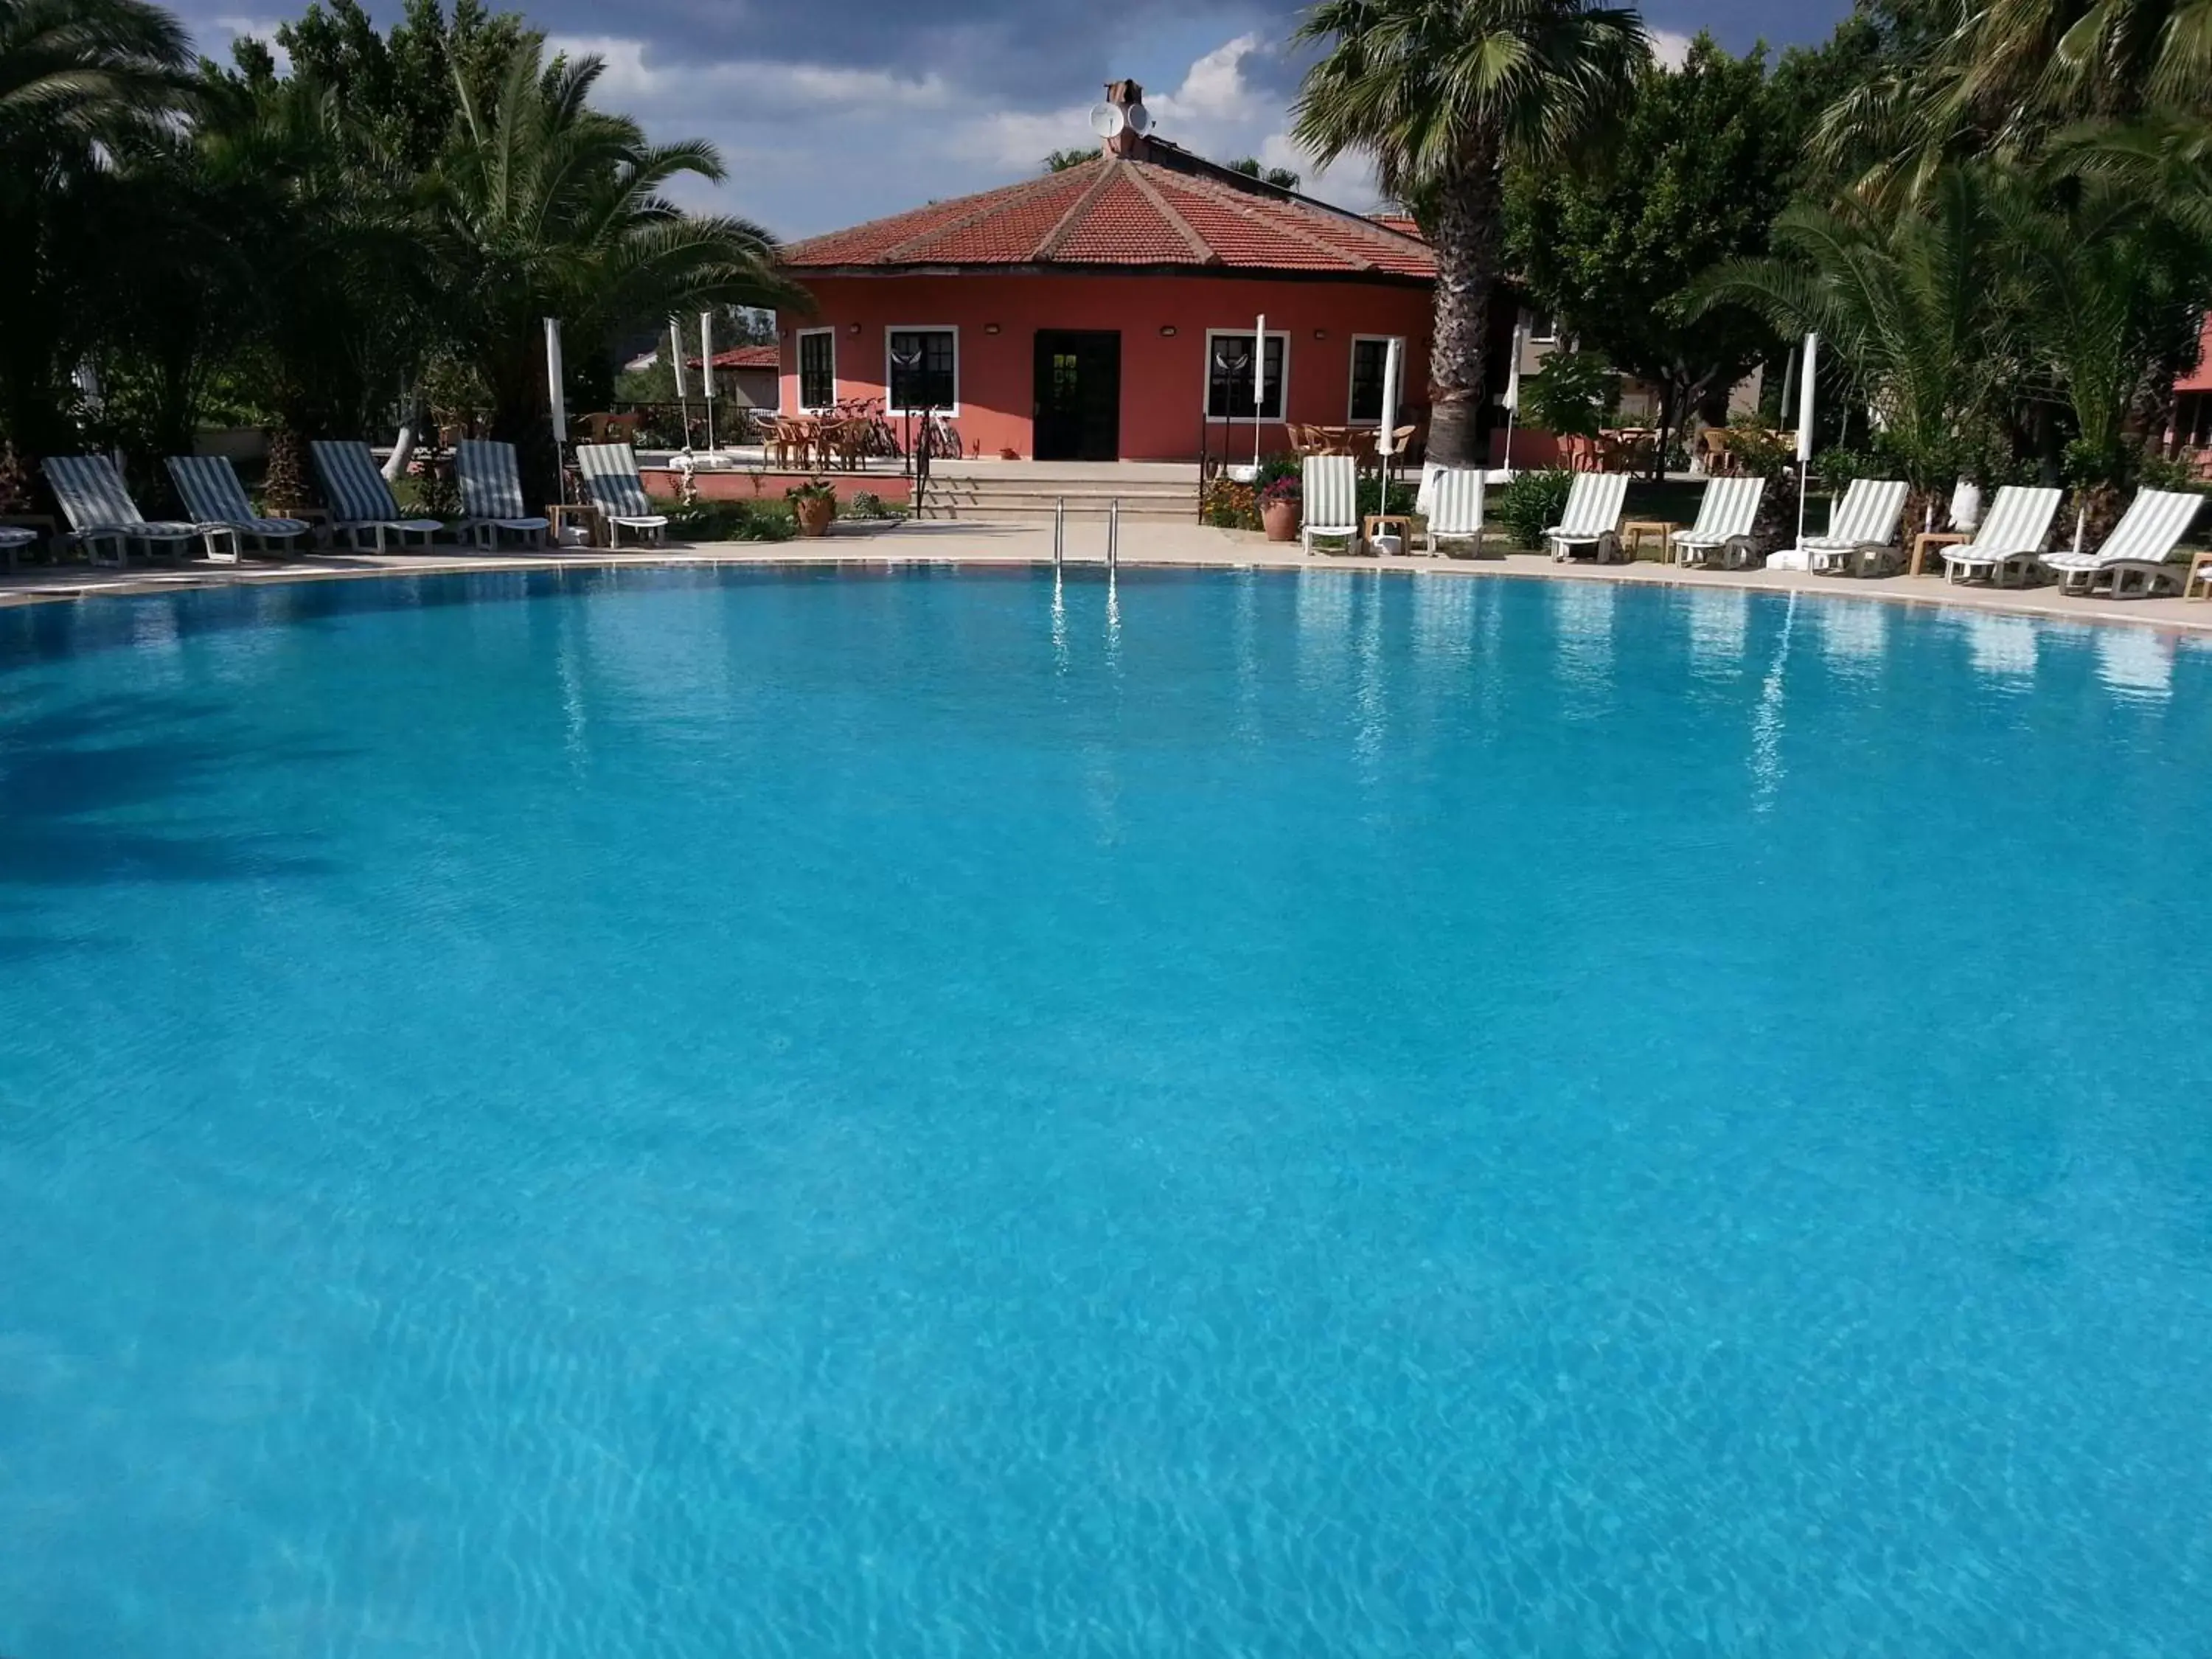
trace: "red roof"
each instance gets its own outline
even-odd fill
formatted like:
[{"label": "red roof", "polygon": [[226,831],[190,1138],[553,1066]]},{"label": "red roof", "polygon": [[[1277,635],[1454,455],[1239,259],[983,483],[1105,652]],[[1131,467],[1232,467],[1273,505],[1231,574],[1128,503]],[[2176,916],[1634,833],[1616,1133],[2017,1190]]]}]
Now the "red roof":
[{"label": "red roof", "polygon": [[1138,158],[1111,156],[990,191],[944,202],[793,244],[784,252],[785,267],[799,275],[922,269],[1143,267],[1364,277],[1399,282],[1433,280],[1435,262],[1425,243],[1373,219],[1342,211],[1208,162],[1154,138]]},{"label": "red roof", "polygon": [[[773,344],[755,344],[727,349],[715,353],[713,361],[717,369],[761,368],[780,368],[780,348]],[[689,366],[696,368],[699,363],[698,358],[690,358]]]},{"label": "red roof", "polygon": [[1402,234],[1425,240],[1417,221],[1409,216],[1392,213],[1373,215],[1374,222]]}]

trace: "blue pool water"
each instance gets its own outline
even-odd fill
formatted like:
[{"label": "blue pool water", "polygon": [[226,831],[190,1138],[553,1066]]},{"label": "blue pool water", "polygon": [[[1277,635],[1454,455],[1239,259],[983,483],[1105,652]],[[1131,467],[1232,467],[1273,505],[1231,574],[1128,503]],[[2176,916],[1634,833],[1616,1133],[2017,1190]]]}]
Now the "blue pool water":
[{"label": "blue pool water", "polygon": [[2154,636],[1717,592],[1356,574],[1156,574],[1066,589],[1036,574],[749,574],[637,571],[301,586],[0,613],[0,1650],[15,1659],[994,1658],[998,1656],[2180,1656],[2212,1652],[2212,652]]}]

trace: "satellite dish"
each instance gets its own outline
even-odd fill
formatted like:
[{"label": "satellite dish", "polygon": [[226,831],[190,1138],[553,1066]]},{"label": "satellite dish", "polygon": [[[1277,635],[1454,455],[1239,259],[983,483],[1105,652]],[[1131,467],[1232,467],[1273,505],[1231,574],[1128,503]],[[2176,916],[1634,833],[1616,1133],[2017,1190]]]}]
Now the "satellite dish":
[{"label": "satellite dish", "polygon": [[1130,122],[1121,106],[1102,101],[1092,108],[1089,118],[1091,128],[1102,139],[1111,139],[1121,135]]},{"label": "satellite dish", "polygon": [[1149,132],[1152,125],[1152,118],[1149,111],[1140,100],[1128,105],[1124,119],[1129,131],[1140,137]]}]

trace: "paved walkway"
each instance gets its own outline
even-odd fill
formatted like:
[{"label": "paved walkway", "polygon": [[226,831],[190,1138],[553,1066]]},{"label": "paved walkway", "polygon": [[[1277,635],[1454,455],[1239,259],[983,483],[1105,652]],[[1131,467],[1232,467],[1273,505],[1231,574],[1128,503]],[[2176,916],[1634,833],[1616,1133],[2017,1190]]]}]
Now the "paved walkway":
[{"label": "paved walkway", "polygon": [[[1049,524],[944,521],[882,526],[845,524],[824,541],[678,546],[650,551],[586,550],[495,555],[455,548],[384,555],[327,554],[283,562],[136,566],[125,571],[82,566],[30,567],[0,575],[0,605],[70,600],[102,593],[154,592],[225,584],[581,565],[821,562],[1046,563],[1052,556]],[[1650,561],[1624,566],[1559,565],[1541,555],[1517,553],[1475,560],[1425,557],[1304,557],[1296,544],[1272,544],[1258,535],[1182,523],[1124,524],[1122,563],[1130,566],[1371,568],[1439,579],[1498,578],[1716,586],[1907,604],[1964,607],[2079,622],[2146,625],[2212,637],[2212,603],[2173,599],[2067,599],[2054,586],[2019,591],[1956,586],[1934,576],[1860,580],[1764,570],[1736,573],[1681,570]],[[1070,564],[1097,565],[1103,557],[1103,520],[1079,518],[1070,521],[1066,547]]]}]

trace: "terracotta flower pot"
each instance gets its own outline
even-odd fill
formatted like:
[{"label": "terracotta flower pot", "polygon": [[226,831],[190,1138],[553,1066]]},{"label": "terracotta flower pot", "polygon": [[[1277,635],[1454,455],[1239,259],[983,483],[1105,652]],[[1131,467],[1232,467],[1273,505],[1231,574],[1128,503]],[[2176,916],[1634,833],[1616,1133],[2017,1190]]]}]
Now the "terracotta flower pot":
[{"label": "terracotta flower pot", "polygon": [[1300,530],[1302,516],[1301,503],[1291,501],[1269,501],[1262,503],[1261,515],[1267,541],[1277,543],[1286,543],[1297,539]]},{"label": "terracotta flower pot", "polygon": [[808,497],[794,502],[794,515],[798,534],[802,537],[818,538],[826,536],[836,514],[836,502],[829,498]]}]

